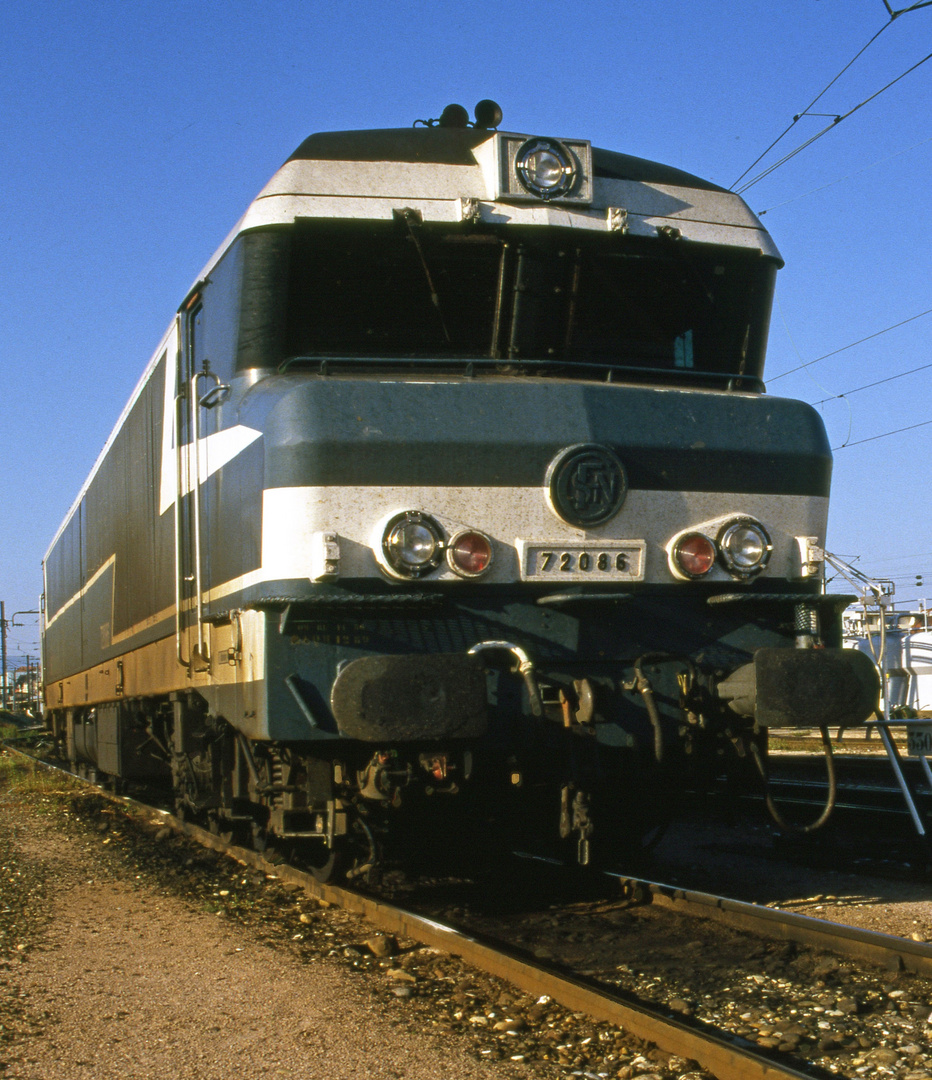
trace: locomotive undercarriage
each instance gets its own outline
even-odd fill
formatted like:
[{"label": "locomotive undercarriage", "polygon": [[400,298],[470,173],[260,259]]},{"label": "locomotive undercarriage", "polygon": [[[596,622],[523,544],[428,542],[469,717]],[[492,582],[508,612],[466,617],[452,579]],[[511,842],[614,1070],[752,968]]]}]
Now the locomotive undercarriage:
[{"label": "locomotive undercarriage", "polygon": [[[794,639],[794,626],[737,614],[711,619],[698,604],[706,644],[696,649],[697,620],[654,603],[649,620],[620,622],[611,610],[581,619],[570,611],[543,612],[530,605],[452,611],[447,618],[357,622],[351,633],[322,632],[320,623],[268,620],[266,694],[296,701],[336,669],[333,718],[325,716],[317,696],[314,738],[247,738],[196,690],[57,711],[52,718],[69,761],[120,782],[160,782],[180,815],[241,843],[286,848],[309,864],[320,877],[367,875],[396,860],[407,866],[451,856],[458,864],[486,859],[493,848],[557,846],[564,856],[583,865],[612,859],[655,835],[674,811],[678,793],[706,788],[725,775],[731,785],[761,786],[769,723],[824,725],[865,720],[876,697],[874,668],[858,652],[821,648],[815,619]],[[527,649],[503,638],[486,638],[459,652],[411,651],[431,636],[449,649],[464,626],[509,633]],[[647,638],[629,659],[617,656],[624,635]],[[643,648],[662,639],[681,652]],[[366,651],[389,640],[403,651]]]},{"label": "locomotive undercarriage", "polygon": [[[669,815],[671,791],[708,782],[735,760],[748,762],[751,739],[766,747],[766,737],[736,717],[728,718],[706,693],[690,662],[653,654],[632,665],[628,679],[535,677],[540,696],[540,716],[531,713],[526,680],[507,670],[489,673],[495,708],[486,735],[479,739],[373,744],[342,740],[327,745],[250,740],[221,717],[210,715],[205,699],[193,691],[66,712],[54,718],[64,753],[82,773],[123,787],[134,782],[159,785],[179,815],[233,841],[263,849],[271,843],[308,863],[320,877],[369,875],[384,863],[438,862],[438,856],[480,862],[494,849],[554,842],[568,859],[584,864],[609,857],[657,829]],[[625,729],[609,720],[620,696],[640,711]]]}]

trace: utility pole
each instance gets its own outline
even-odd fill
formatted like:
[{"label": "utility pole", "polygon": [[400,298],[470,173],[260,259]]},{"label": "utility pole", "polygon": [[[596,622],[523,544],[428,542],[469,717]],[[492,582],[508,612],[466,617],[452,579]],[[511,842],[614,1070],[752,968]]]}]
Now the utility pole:
[{"label": "utility pole", "polygon": [[[2,708],[7,708],[8,701],[7,690],[7,622],[5,616],[5,603],[0,600],[0,677],[2,677]],[[15,620],[17,615],[26,614],[40,614],[39,610],[30,610],[26,611],[17,611],[13,613],[9,625],[12,627],[24,624],[16,624]],[[15,712],[15,678],[14,676],[13,707]]]}]

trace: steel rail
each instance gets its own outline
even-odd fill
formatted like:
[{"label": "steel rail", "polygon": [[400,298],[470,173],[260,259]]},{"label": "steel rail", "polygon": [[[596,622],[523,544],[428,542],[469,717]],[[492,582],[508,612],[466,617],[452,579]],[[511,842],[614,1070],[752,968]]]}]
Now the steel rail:
[{"label": "steel rail", "polygon": [[654,1044],[665,1052],[695,1061],[720,1080],[812,1080],[814,1073],[797,1070],[754,1049],[746,1040],[722,1035],[697,1022],[678,1021],[656,1009],[623,998],[558,969],[529,960],[499,943],[492,944],[438,921],[357,892],[317,881],[312,875],[284,864],[271,864],[258,852],[228,844],[206,830],[166,814],[159,814],[184,833],[211,848],[253,868],[300,887],[310,895],[360,915],[382,931],[411,939],[459,957],[466,963],[505,980],[521,990],[534,995],[545,995],[572,1012],[580,1012],[619,1028],[637,1038]]},{"label": "steel rail", "polygon": [[[820,799],[818,789],[812,785],[815,790],[811,797],[805,797],[805,787],[810,785],[795,785],[791,782],[785,782],[778,779],[771,784],[773,797],[783,806],[808,807],[824,805],[824,798]],[[838,798],[833,809],[837,811],[844,810],[869,815],[889,816],[901,819],[910,818],[909,809],[903,805],[894,805],[886,806],[879,803],[849,801],[849,799]],[[740,802],[758,804],[764,804],[764,794],[743,793],[734,797]],[[876,789],[864,788],[865,792],[878,792],[885,797],[886,793]],[[850,796],[858,794],[848,786],[845,790]],[[900,795],[899,789],[890,789],[891,794]],[[804,793],[792,794],[793,790]]]},{"label": "steel rail", "polygon": [[[932,978],[932,942],[921,942],[751,902],[747,902],[610,871],[603,871],[604,876],[619,882],[637,902],[649,903],[692,917],[706,919],[764,937],[811,946],[884,968],[904,970]],[[519,858],[559,866],[553,859],[523,852],[515,852]]]},{"label": "steel rail", "polygon": [[127,796],[111,793],[82,777],[4,744],[8,748],[36,764],[86,783],[107,800],[154,818],[206,847],[278,880],[301,887],[308,895],[361,916],[385,932],[411,939],[459,957],[462,961],[534,995],[545,995],[571,1012],[579,1012],[616,1027],[669,1053],[694,1061],[721,1080],[810,1080],[824,1073],[801,1071],[771,1057],[740,1037],[723,1035],[698,1021],[677,1020],[656,1009],[608,991],[553,966],[537,963],[498,943],[490,943],[435,920],[395,906],[353,890],[319,882],[310,874],[283,863],[272,863],[261,853],[232,844],[203,828]]},{"label": "steel rail", "polygon": [[635,893],[639,891],[653,904],[691,916],[708,919],[762,936],[811,946],[886,968],[898,968],[932,978],[932,944],[912,940],[767,906],[740,901],[666,884],[615,874],[609,874]]}]

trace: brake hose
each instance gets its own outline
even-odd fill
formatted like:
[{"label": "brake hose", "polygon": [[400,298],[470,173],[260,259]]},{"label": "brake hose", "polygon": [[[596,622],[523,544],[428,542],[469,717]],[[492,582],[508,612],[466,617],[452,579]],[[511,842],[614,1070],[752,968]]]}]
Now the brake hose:
[{"label": "brake hose", "polygon": [[643,673],[641,666],[642,661],[650,657],[640,657],[635,664],[635,671],[636,675],[635,688],[640,694],[645,704],[650,724],[653,730],[654,740],[654,755],[658,764],[663,763],[664,753],[664,744],[662,724],[650,681]]},{"label": "brake hose", "polygon": [[771,816],[779,828],[787,833],[807,834],[816,831],[827,822],[835,806],[837,791],[837,782],[834,758],[827,726],[819,726],[825,756],[828,790],[825,805],[820,815],[808,825],[800,825],[787,821],[779,811],[773,799],[770,788],[770,782],[757,741],[751,741],[750,748],[752,757],[764,783],[766,805]]}]

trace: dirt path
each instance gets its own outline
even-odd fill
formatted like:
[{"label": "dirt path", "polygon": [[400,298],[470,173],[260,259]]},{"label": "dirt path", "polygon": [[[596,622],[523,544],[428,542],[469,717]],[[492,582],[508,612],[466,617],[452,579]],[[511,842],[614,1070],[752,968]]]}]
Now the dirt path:
[{"label": "dirt path", "polygon": [[[482,1063],[455,1041],[443,1051],[420,1030],[407,1000],[388,994],[380,998],[343,968],[323,962],[304,962],[286,949],[262,943],[241,927],[137,878],[105,857],[107,841],[94,836],[63,835],[54,819],[37,815],[20,805],[16,810],[13,852],[21,882],[41,881],[45,926],[29,935],[27,947],[14,949],[1,978],[6,992],[30,1017],[6,1051],[0,1075],[21,1080],[204,1080],[334,1080],[460,1077],[473,1080],[526,1076],[530,1074],[512,1062]],[[0,822],[10,826],[9,807],[2,807]]]}]

